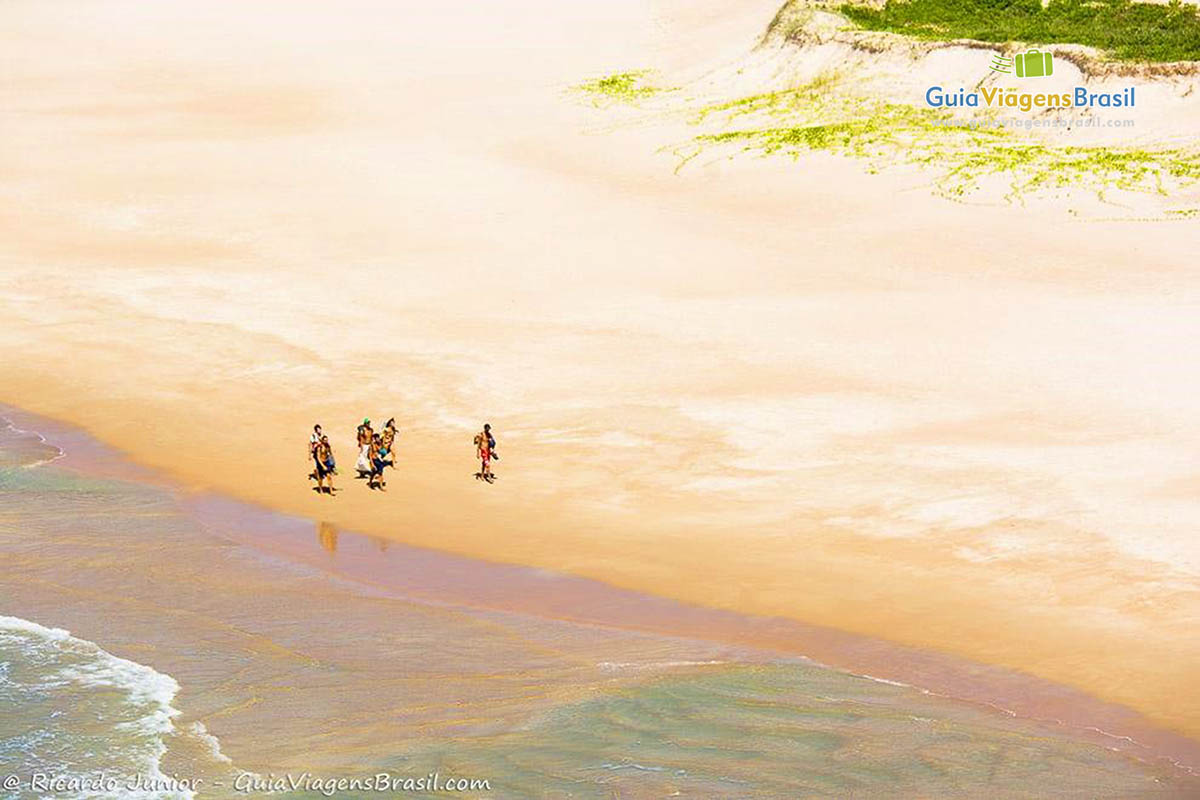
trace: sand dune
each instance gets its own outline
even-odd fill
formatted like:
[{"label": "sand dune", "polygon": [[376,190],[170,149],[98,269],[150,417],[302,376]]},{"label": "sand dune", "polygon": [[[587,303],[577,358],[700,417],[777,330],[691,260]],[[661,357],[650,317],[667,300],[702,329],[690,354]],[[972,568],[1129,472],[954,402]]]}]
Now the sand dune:
[{"label": "sand dune", "polygon": [[[868,175],[858,162],[817,155],[798,162],[723,159],[677,174],[658,149],[681,133],[678,119],[607,126],[565,90],[585,77],[650,67],[681,83],[729,66],[755,46],[776,3],[556,3],[527,0],[503,4],[282,4],[6,3],[0,208],[1,401],[79,423],[100,438],[187,481],[353,529],[461,553],[558,569],[689,601],[821,623],[1026,670],[1135,707],[1169,728],[1200,736],[1197,544],[1200,429],[1196,422],[1200,287],[1192,252],[1196,223],[1077,222],[1052,201],[1028,208],[959,206],[933,196],[911,171]],[[401,420],[400,467],[384,496],[353,484],[332,501],[307,490],[303,447],[313,421],[323,422],[348,467],[354,423],[365,414]],[[471,434],[486,418],[501,435],[500,483],[488,488],[473,481]]]}]

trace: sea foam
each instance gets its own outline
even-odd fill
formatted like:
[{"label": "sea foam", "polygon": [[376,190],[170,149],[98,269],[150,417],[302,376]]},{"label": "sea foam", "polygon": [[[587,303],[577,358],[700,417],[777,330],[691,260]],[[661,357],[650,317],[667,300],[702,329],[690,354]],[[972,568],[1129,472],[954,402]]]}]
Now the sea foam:
[{"label": "sea foam", "polygon": [[[0,616],[0,658],[7,649],[5,680],[8,690],[20,689],[29,697],[53,697],[63,702],[78,697],[80,703],[99,694],[117,694],[122,705],[105,740],[114,747],[106,757],[87,748],[87,758],[77,757],[58,764],[27,750],[28,766],[50,771],[59,766],[62,771],[82,778],[101,773],[121,773],[124,780],[138,778],[151,785],[168,781],[160,766],[167,749],[167,738],[176,733],[173,721],[180,713],[172,704],[180,687],[174,678],[144,665],[112,655],[97,644],[71,635],[69,631],[10,616]],[[145,800],[191,800],[195,793],[189,790],[143,791],[123,789],[120,796]],[[57,713],[61,726],[53,731],[54,752],[69,752],[74,735],[86,742],[86,735],[73,727]],[[204,740],[214,759],[228,763],[216,740],[197,722],[188,731]],[[74,796],[80,800],[108,795],[85,791]],[[21,661],[25,669],[14,670],[14,662]],[[20,705],[11,712],[20,714]]]}]

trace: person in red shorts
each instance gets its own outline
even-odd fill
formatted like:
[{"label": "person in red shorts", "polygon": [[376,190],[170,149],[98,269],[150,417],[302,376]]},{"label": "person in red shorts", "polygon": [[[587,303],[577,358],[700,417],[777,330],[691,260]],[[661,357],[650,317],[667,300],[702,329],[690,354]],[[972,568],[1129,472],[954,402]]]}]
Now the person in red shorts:
[{"label": "person in red shorts", "polygon": [[477,452],[477,456],[480,460],[481,464],[481,471],[476,475],[477,479],[482,479],[491,483],[494,479],[494,475],[491,470],[490,464],[491,460],[491,449],[488,438],[484,433],[478,433],[473,439]]}]

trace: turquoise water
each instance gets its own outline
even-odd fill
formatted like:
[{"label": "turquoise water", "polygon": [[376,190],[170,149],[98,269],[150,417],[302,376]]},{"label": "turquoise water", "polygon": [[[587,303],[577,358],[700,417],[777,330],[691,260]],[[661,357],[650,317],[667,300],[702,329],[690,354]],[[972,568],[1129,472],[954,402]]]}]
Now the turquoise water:
[{"label": "turquoise water", "polygon": [[993,717],[881,684],[809,665],[724,665],[663,677],[547,714],[530,727],[478,743],[447,762],[457,772],[495,775],[497,785],[520,797],[524,775],[540,774],[542,797],[944,798],[949,797],[1058,798],[1139,798],[1181,796],[1188,791],[1148,772],[1137,776],[1107,750],[1046,735],[1046,731]]},{"label": "turquoise water", "polygon": [[[220,514],[168,487],[134,480],[123,469],[98,469],[116,458],[80,437],[68,436],[64,459],[56,444],[0,423],[0,675],[0,777],[19,775],[23,785],[0,790],[5,800],[41,797],[201,798],[264,795],[273,781],[364,779],[382,771],[398,778],[485,779],[490,787],[449,796],[502,798],[1179,798],[1200,796],[1197,780],[1161,761],[1139,760],[1043,724],[806,662],[714,643],[548,619],[429,598],[428,587],[457,580],[483,587],[479,565],[452,565],[404,548],[225,503]],[[343,567],[357,562],[395,564],[399,580],[353,578]],[[36,773],[94,783],[58,791],[35,790],[28,783]],[[128,784],[173,778],[201,785],[131,791]],[[448,796],[346,789],[338,797]],[[311,786],[275,794],[298,798],[326,796]],[[554,576],[541,576],[533,589],[554,592]]]},{"label": "turquoise water", "polygon": [[0,774],[20,774],[25,788],[8,796],[115,796],[149,798],[192,797],[183,785],[176,789],[160,769],[160,761],[175,730],[171,720],[178,713],[170,704],[179,688],[173,679],[145,666],[112,656],[93,643],[73,637],[66,631],[48,628],[14,617],[0,617],[0,705],[5,711],[0,727]]},{"label": "turquoise water", "polygon": [[[174,679],[147,666],[112,655],[93,642],[72,636],[68,631],[5,614],[4,594],[0,594],[0,775],[0,796],[11,798],[40,797],[117,797],[162,800],[195,796],[184,784],[175,785],[159,768],[169,740],[180,735],[172,721],[179,713],[171,704],[179,688]],[[0,496],[5,499],[0,517],[0,540],[8,569],[20,570],[20,543],[36,532],[38,514],[32,512],[38,503],[62,498],[64,490],[81,499],[98,488],[68,474],[45,469],[65,453],[35,432],[22,430],[0,417]],[[201,749],[211,749],[211,742],[200,726],[189,731]]]}]

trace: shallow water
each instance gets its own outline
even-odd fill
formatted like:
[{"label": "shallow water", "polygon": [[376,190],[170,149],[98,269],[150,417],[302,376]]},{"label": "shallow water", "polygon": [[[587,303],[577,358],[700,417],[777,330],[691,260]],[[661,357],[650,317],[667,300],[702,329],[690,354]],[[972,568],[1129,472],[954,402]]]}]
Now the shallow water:
[{"label": "shallow water", "polygon": [[[65,630],[48,628],[14,617],[0,617],[0,706],[6,711],[0,725],[0,770],[23,775],[27,794],[82,797],[116,795],[150,800],[194,796],[185,785],[174,786],[159,768],[168,742],[181,739],[172,722],[179,712],[170,705],[179,687],[173,679],[146,666],[112,656],[93,643],[73,637]],[[189,732],[197,745],[204,740],[203,729],[193,727]],[[217,751],[209,751],[215,763],[224,763]]]},{"label": "shallow water", "polygon": [[[491,787],[459,796],[510,798],[807,797],[969,797],[1140,798],[1197,796],[1197,781],[1162,761],[1139,760],[1031,720],[746,647],[470,606],[471,590],[499,601],[526,592],[566,598],[565,582],[549,576],[514,578],[502,568],[452,560],[145,481],[111,454],[77,434],[63,433],[65,458],[54,441],[0,424],[0,664],[0,775],[19,774],[26,783],[0,797],[80,796],[130,797],[129,790],[34,791],[27,784],[33,772],[59,776],[201,780],[196,797],[262,795],[277,780],[309,785],[287,796],[322,797],[311,779],[364,779],[382,770],[400,778],[486,779]],[[348,567],[363,563],[388,566],[390,579]],[[146,797],[192,797],[185,787],[151,792]],[[338,796],[380,796],[361,788],[337,792]]]}]

